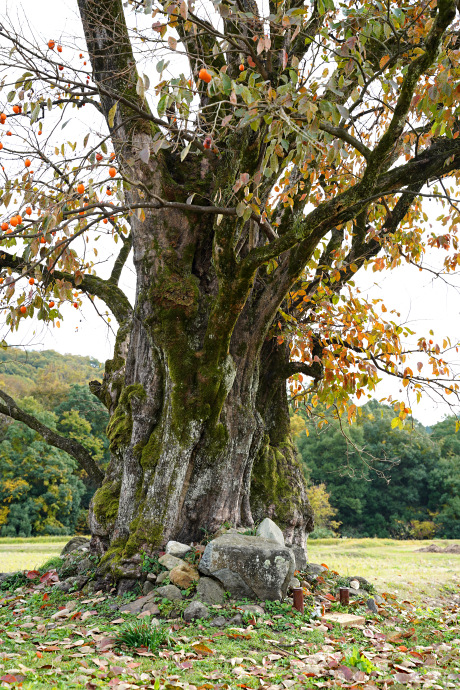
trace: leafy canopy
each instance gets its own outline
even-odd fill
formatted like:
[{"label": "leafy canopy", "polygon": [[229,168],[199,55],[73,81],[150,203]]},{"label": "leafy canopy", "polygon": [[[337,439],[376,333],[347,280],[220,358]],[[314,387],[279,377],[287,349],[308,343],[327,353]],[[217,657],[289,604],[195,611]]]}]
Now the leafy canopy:
[{"label": "leafy canopy", "polygon": [[[120,324],[131,318],[131,305],[118,284],[137,226],[170,209],[212,217],[209,232],[217,277],[259,287],[272,320],[272,334],[289,343],[293,360],[291,390],[299,398],[315,386],[314,402],[336,403],[340,413],[353,397],[372,393],[382,374],[391,373],[419,400],[424,385],[446,396],[458,390],[445,359],[452,343],[422,337],[410,348],[420,361],[413,366],[402,340],[414,334],[378,299],[368,301],[355,286],[355,274],[368,265],[377,273],[407,262],[421,267],[428,247],[445,251],[440,273],[451,274],[459,264],[455,188],[460,163],[458,22],[455,1],[391,2],[312,0],[268,3],[268,9],[252,0],[213,2],[211,10],[200,3],[139,1],[78,0],[82,16],[93,20],[92,36],[86,29],[89,52],[73,36],[62,37],[62,45],[51,37],[26,36],[5,18],[2,28],[1,72],[2,220],[0,267],[1,298],[7,324],[15,331],[23,319],[39,319],[58,327],[68,307],[81,308],[84,296],[101,299]],[[138,170],[157,176],[168,166],[190,176],[199,161],[206,183],[196,177],[171,199],[141,181]],[[438,229],[431,232],[423,202],[427,195],[436,198],[442,209]],[[411,410],[406,401],[395,406],[401,423]],[[105,41],[99,55],[96,38]],[[357,407],[349,405],[350,419]]]}]

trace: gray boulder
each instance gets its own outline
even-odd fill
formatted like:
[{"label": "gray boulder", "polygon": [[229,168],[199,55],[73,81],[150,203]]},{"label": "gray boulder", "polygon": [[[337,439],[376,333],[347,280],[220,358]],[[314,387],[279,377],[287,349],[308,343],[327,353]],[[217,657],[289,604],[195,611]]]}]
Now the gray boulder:
[{"label": "gray boulder", "polygon": [[197,598],[206,604],[215,605],[221,605],[224,600],[225,591],[221,584],[215,580],[208,577],[201,577],[197,586]]},{"label": "gray boulder", "polygon": [[283,534],[280,528],[269,518],[265,518],[260,524],[257,529],[257,536],[277,543],[282,546],[285,546],[285,542]]},{"label": "gray boulder", "polygon": [[182,558],[191,551],[191,546],[175,541],[169,541],[166,545],[166,553],[178,558]]},{"label": "gray boulder", "polygon": [[179,588],[174,585],[165,585],[167,586],[160,587],[156,589],[155,594],[159,597],[167,599],[172,601],[177,600],[182,600],[183,597]]},{"label": "gray boulder", "polygon": [[69,540],[63,548],[60,554],[61,557],[71,552],[84,545],[86,545],[89,547],[90,540],[86,538],[80,536],[76,536]]},{"label": "gray boulder", "polygon": [[203,619],[208,618],[210,614],[208,608],[202,603],[194,599],[184,611],[183,616],[184,620],[188,622],[199,619]]},{"label": "gray boulder", "polygon": [[208,543],[200,563],[199,569],[202,574],[216,578],[231,595],[238,598],[245,597],[264,600],[282,600],[286,594],[288,586],[295,568],[295,560],[293,554],[288,548],[262,538],[231,533],[227,533]]}]

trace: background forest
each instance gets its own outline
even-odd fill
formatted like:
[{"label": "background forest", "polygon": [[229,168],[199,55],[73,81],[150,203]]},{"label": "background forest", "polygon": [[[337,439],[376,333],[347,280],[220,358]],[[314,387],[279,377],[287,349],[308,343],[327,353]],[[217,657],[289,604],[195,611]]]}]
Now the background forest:
[{"label": "background forest", "polygon": [[[313,537],[340,535],[354,537],[368,536],[404,538],[460,538],[460,435],[455,433],[455,417],[450,417],[429,428],[408,420],[400,429],[391,427],[395,414],[391,407],[371,401],[359,409],[358,421],[350,427],[344,418],[341,424],[323,412],[316,410],[313,419],[302,409],[292,416],[292,425],[303,467],[310,484],[309,496],[315,510],[316,526]],[[0,536],[20,537],[66,534],[86,531],[86,512],[95,487],[68,454],[49,445],[34,431],[19,422],[0,416]],[[108,416],[103,404],[89,391],[88,381],[102,378],[103,366],[96,359],[59,354],[53,351],[27,352],[11,348],[0,352],[0,388],[6,389],[23,409],[32,413],[50,427],[81,442],[103,467],[108,463],[108,442],[105,433]]]},{"label": "background forest", "polygon": [[[85,472],[78,468],[76,460],[64,452],[46,443],[39,434],[22,424],[0,415],[0,536],[18,536],[71,534],[76,531],[86,532],[86,512],[95,489]],[[6,389],[22,409],[33,414],[47,426],[80,441],[103,467],[108,463],[108,441],[105,434],[108,417],[106,409],[89,390],[87,382],[103,378],[103,365],[91,358],[57,354],[53,351],[27,352],[15,349],[0,351],[0,387]]]}]

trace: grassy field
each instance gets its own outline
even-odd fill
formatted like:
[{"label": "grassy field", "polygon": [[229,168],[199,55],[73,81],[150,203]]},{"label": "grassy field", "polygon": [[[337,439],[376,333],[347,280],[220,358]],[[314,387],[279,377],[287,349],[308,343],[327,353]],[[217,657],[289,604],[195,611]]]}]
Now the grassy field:
[{"label": "grassy field", "polygon": [[58,537],[39,537],[30,539],[10,538],[0,538],[0,572],[11,572],[20,570],[37,568],[50,558],[59,555],[63,547],[71,537],[60,536]]},{"label": "grassy field", "polygon": [[388,591],[397,594],[399,599],[402,595],[413,597],[420,595],[433,596],[446,589],[459,592],[460,580],[460,554],[424,553],[417,553],[418,549],[433,543],[443,548],[448,545],[459,542],[459,540],[401,541],[386,539],[326,539],[322,540],[309,540],[308,545],[308,560],[315,563],[324,563],[344,576],[359,575],[369,580],[379,592]]},{"label": "grassy field", "polygon": [[[1,687],[21,687],[25,690],[78,690],[117,687],[124,690],[146,688],[154,690],[215,688],[258,690],[262,685],[270,690],[315,690],[319,687],[364,687],[381,690],[412,687],[435,688],[459,688],[460,620],[458,606],[451,593],[459,592],[458,555],[415,553],[425,543],[367,539],[312,541],[308,549],[311,562],[324,562],[344,575],[363,575],[381,592],[390,592],[373,613],[366,606],[367,593],[352,602],[345,612],[363,617],[358,628],[346,628],[321,618],[317,602],[322,601],[323,612],[344,612],[336,597],[341,581],[334,572],[326,572],[306,590],[306,609],[303,617],[287,602],[265,602],[265,610],[244,611],[244,602],[226,602],[209,610],[210,617],[188,624],[181,618],[191,599],[172,602],[157,596],[155,618],[124,611],[127,602],[139,595],[131,592],[123,599],[104,593],[65,592],[19,575],[0,583]],[[39,567],[48,557],[60,554],[65,538],[25,540],[0,539],[1,570]],[[236,611],[242,612],[238,623],[230,622]],[[210,619],[220,617],[219,629]],[[184,597],[194,595],[182,590]]]},{"label": "grassy field", "polygon": [[[414,596],[418,593],[431,596],[446,588],[457,591],[460,585],[460,554],[417,553],[417,549],[432,543],[445,547],[448,544],[460,542],[435,540],[427,541],[399,541],[388,539],[326,539],[324,540],[310,540],[308,544],[308,556],[310,561],[316,563],[324,563],[344,576],[351,575],[359,575],[366,578],[380,591],[387,591],[401,595]],[[38,567],[50,558],[59,554],[69,537],[42,537],[31,539],[0,539],[0,572],[7,572]]]}]

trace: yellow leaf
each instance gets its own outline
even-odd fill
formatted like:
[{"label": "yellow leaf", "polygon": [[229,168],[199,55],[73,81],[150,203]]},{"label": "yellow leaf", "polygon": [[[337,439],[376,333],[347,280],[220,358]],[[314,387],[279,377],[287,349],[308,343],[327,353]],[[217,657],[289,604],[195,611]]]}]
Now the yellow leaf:
[{"label": "yellow leaf", "polygon": [[381,69],[383,69],[390,59],[390,55],[386,55],[382,57],[379,63],[380,70]]},{"label": "yellow leaf", "polygon": [[210,655],[214,654],[214,651],[202,643],[197,643],[192,645],[194,651],[204,656]]}]

